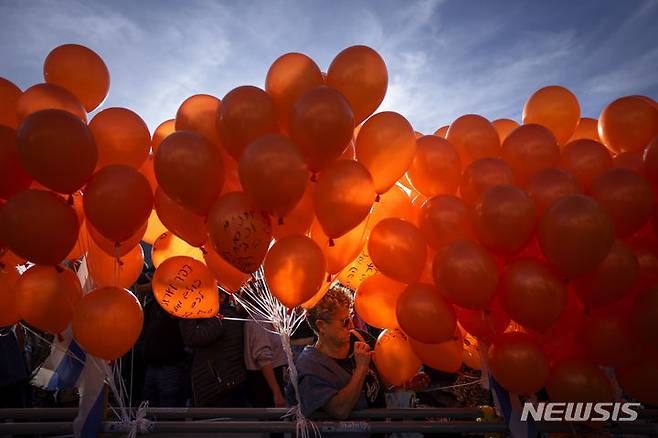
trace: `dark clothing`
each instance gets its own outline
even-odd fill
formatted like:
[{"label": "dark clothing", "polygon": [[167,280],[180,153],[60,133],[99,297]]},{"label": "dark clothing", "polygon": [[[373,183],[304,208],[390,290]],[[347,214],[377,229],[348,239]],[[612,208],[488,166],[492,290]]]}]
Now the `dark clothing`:
[{"label": "dark clothing", "polygon": [[[247,374],[248,398],[252,407],[275,407],[273,394],[264,376],[262,371],[249,371],[248,369]],[[275,377],[280,388],[284,388],[284,372],[286,372],[287,368],[286,366],[280,366],[273,369]]]},{"label": "dark clothing", "polygon": [[[192,388],[196,406],[227,406],[223,403],[243,403],[232,407],[246,406],[246,395],[244,390],[233,393],[233,389],[246,382],[246,371],[244,363],[243,322],[224,320],[214,317],[209,319],[181,320],[180,325],[183,340],[188,347],[194,348],[194,356],[192,370]],[[226,317],[241,318],[245,316],[230,305],[222,304],[219,312]]]},{"label": "dark clothing", "polygon": [[185,363],[179,363],[170,365],[161,365],[149,364],[146,373],[143,394],[144,399],[149,401],[149,405],[153,407],[184,407],[188,394],[187,389],[189,385],[189,371]]},{"label": "dark clothing", "polygon": [[25,356],[22,348],[14,332],[9,329],[3,329],[0,335],[0,408],[22,408],[31,407],[31,402],[29,380],[30,374]]},{"label": "dark clothing", "polygon": [[161,365],[170,365],[184,362],[186,358],[185,346],[178,323],[179,319],[170,314],[163,309],[153,297],[150,293],[146,301],[144,311],[144,322],[142,334],[143,342],[143,351],[144,359],[148,364]]}]

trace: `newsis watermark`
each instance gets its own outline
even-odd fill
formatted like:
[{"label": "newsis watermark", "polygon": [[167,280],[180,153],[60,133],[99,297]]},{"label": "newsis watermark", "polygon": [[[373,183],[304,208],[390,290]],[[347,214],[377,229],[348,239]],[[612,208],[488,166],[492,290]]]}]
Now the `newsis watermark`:
[{"label": "newsis watermark", "polygon": [[641,408],[641,403],[625,402],[600,402],[596,403],[590,402],[538,402],[534,403],[526,402],[524,404],[521,416],[521,421],[528,421],[529,417],[535,421],[558,422],[566,421],[575,422],[595,421],[603,422],[611,420],[617,422],[625,422],[634,421],[638,418],[638,414],[637,410]]}]

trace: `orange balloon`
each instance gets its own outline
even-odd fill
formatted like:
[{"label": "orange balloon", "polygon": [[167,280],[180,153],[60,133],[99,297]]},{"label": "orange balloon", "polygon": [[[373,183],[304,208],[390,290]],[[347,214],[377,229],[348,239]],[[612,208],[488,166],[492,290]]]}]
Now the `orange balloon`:
[{"label": "orange balloon", "polygon": [[0,251],[0,264],[3,264],[7,266],[11,266],[24,265],[27,263],[26,259],[15,254],[9,249],[5,248],[4,251]]},{"label": "orange balloon", "polygon": [[640,151],[658,135],[658,108],[650,102],[640,96],[628,96],[617,99],[604,108],[599,118],[598,131],[600,138],[609,149],[615,152]]},{"label": "orange balloon", "polygon": [[157,150],[164,139],[176,131],[175,123],[175,119],[168,119],[160,124],[155,130],[152,135],[151,142],[151,149],[154,156],[157,152]]},{"label": "orange balloon", "polygon": [[644,166],[646,173],[647,178],[649,179],[654,188],[658,187],[658,137],[655,137],[647,146],[644,152],[643,157]]},{"label": "orange balloon", "polygon": [[501,118],[503,119],[498,119],[491,122],[497,133],[498,133],[501,145],[511,133],[520,126],[516,121],[509,119]]},{"label": "orange balloon", "polygon": [[435,258],[433,266],[433,272],[435,283],[439,289],[450,302],[459,306],[476,310],[485,308],[490,301],[498,287],[499,277],[498,269],[494,260],[490,254],[476,243],[466,240],[458,240],[440,249]]},{"label": "orange balloon", "polygon": [[203,262],[186,256],[175,256],[165,260],[155,271],[152,281],[152,286],[156,299],[165,311],[177,317],[184,318],[213,318],[219,311],[219,297],[217,289],[217,283],[213,274]]},{"label": "orange balloon", "polygon": [[454,194],[459,184],[461,175],[461,164],[459,156],[453,146],[446,140],[436,136],[431,135],[418,138],[416,154],[406,174],[415,188],[424,195],[430,197],[443,194]]},{"label": "orange balloon", "polygon": [[540,222],[538,230],[539,243],[546,258],[563,273],[571,277],[577,276],[589,271],[603,261],[609,252],[614,241],[614,226],[612,220],[602,207],[591,198],[580,195],[573,195],[564,197],[555,202],[544,214]]},{"label": "orange balloon", "polygon": [[76,308],[72,324],[74,338],[88,354],[107,360],[116,360],[129,351],[137,341],[142,330],[143,322],[143,312],[140,304],[136,297],[128,290],[115,287],[101,287],[93,290],[82,299]]},{"label": "orange balloon", "polygon": [[348,101],[335,89],[325,86],[320,86],[309,91],[302,96],[294,106],[290,115],[290,137],[300,148],[309,167],[312,172],[318,172],[340,157],[352,139],[354,127],[354,115]]},{"label": "orange balloon", "polygon": [[463,172],[460,184],[460,191],[462,199],[470,206],[474,206],[482,194],[488,189],[497,185],[506,184],[515,184],[515,178],[513,170],[507,163],[500,159],[496,158],[482,158],[471,163]]},{"label": "orange balloon", "polygon": [[152,245],[159,236],[167,231],[167,229],[162,223],[159,218],[155,209],[153,209],[150,214],[147,223],[146,231],[142,239],[145,243]]},{"label": "orange balloon", "polygon": [[598,121],[599,120],[585,117],[580,119],[577,126],[575,131],[569,140],[565,144],[576,140],[583,139],[589,139],[601,143],[600,138],[598,134]]},{"label": "orange balloon", "polygon": [[244,191],[240,181],[239,172],[239,163],[222,148],[220,151],[224,167],[224,171],[225,179],[221,194],[223,194],[235,191]]},{"label": "orange balloon", "polygon": [[322,73],[316,63],[309,57],[300,53],[286,53],[275,60],[270,67],[267,74],[265,84],[265,89],[272,98],[276,107],[280,118],[281,126],[287,129],[290,116],[294,105],[304,94],[314,88],[324,84]]},{"label": "orange balloon", "polygon": [[473,228],[478,238],[483,245],[494,252],[504,255],[514,255],[527,245],[534,233],[536,221],[535,205],[524,191],[511,185],[498,185],[489,189],[481,196],[480,200],[473,210]]},{"label": "orange balloon", "polygon": [[82,222],[79,229],[78,236],[76,243],[73,248],[65,258],[72,261],[76,260],[85,255],[88,249],[89,243],[88,234],[85,222]]},{"label": "orange balloon", "polygon": [[410,337],[409,343],[413,351],[423,364],[437,370],[449,373],[456,373],[460,370],[462,362],[462,356],[463,350],[462,337],[457,329],[454,336],[450,339],[436,344],[428,344],[420,342]]},{"label": "orange balloon", "polygon": [[565,359],[554,364],[551,368],[549,379],[546,386],[549,398],[553,401],[576,402],[613,402],[615,398],[612,386],[604,371],[585,360],[581,359]]},{"label": "orange balloon", "polygon": [[313,240],[305,236],[297,236],[293,235],[280,240],[272,247],[264,261],[264,274],[271,292],[282,304],[291,309],[303,303],[313,297],[318,291],[323,282],[326,269],[326,262],[321,249]]},{"label": "orange balloon", "polygon": [[158,186],[157,179],[155,174],[154,163],[154,155],[150,154],[148,157],[140,167],[139,170],[140,173],[145,176],[148,181],[154,195]]},{"label": "orange balloon", "polygon": [[208,235],[213,247],[222,257],[239,270],[245,273],[252,273],[258,269],[268,250],[272,237],[272,230],[269,217],[263,212],[255,207],[250,199],[243,192],[233,192],[221,196],[212,207],[207,218]]},{"label": "orange balloon", "polygon": [[190,131],[198,134],[217,148],[221,145],[219,130],[218,116],[221,106],[220,100],[216,97],[204,94],[197,94],[188,98],[182,103],[177,112],[174,124],[176,131]]},{"label": "orange balloon", "polygon": [[355,296],[355,311],[363,321],[372,326],[383,329],[390,328],[390,329],[399,328],[396,313],[396,309],[398,298],[406,288],[405,284],[396,281],[380,273],[377,273],[365,279],[360,285]]},{"label": "orange balloon", "polygon": [[17,111],[18,101],[23,92],[14,84],[10,81],[0,77],[0,125],[13,129],[18,129],[19,121]]},{"label": "orange balloon", "polygon": [[163,190],[158,187],[155,194],[154,204],[155,210],[159,218],[167,229],[191,245],[196,247],[200,247],[207,241],[208,235],[206,221],[206,217],[198,215],[175,202],[165,194]]},{"label": "orange balloon", "polygon": [[110,78],[108,69],[101,57],[89,48],[75,44],[65,44],[57,47],[50,52],[44,62],[43,72],[45,81],[62,87],[73,93],[84,106],[86,111],[90,112],[97,108],[107,97],[110,85]]},{"label": "orange balloon", "polygon": [[[475,370],[481,370],[481,357],[479,349],[479,341],[468,333],[464,333],[464,338],[463,342],[462,347],[463,348],[461,358],[464,364],[465,365]],[[451,341],[446,341],[447,343]]]},{"label": "orange balloon", "polygon": [[426,254],[426,244],[421,233],[416,226],[401,219],[389,218],[381,221],[373,228],[368,241],[368,252],[377,269],[386,275],[396,280],[406,283],[411,283],[418,280],[425,264]]},{"label": "orange balloon", "polygon": [[230,293],[238,291],[246,281],[250,278],[250,274],[245,274],[234,267],[223,258],[213,249],[211,245],[207,245],[202,248],[204,256],[204,261],[207,266],[213,273],[220,287]]},{"label": "orange balloon", "polygon": [[642,342],[634,330],[625,308],[621,306],[610,306],[588,312],[577,329],[577,339],[587,357],[595,363],[603,366],[620,367],[629,365],[641,357],[643,349]]},{"label": "orange balloon", "polygon": [[17,133],[17,142],[19,158],[21,163],[31,176],[50,189],[66,194],[75,192],[88,182],[96,166],[98,153],[92,133],[85,124],[65,111],[57,110],[44,110],[33,114],[25,119]]},{"label": "orange balloon", "polygon": [[557,140],[558,144],[563,145],[573,135],[580,119],[580,106],[576,97],[572,92],[565,88],[560,86],[548,86],[535,91],[524,104],[523,113],[523,122],[525,125],[535,123],[544,126],[550,130]]},{"label": "orange balloon", "polygon": [[369,172],[363,165],[355,161],[345,160],[338,160],[323,171],[317,182],[313,196],[314,211],[325,233],[331,238],[340,237],[361,223],[369,213],[375,198],[374,184]]},{"label": "orange balloon", "polygon": [[20,256],[36,264],[49,265],[56,265],[63,260],[73,248],[78,238],[79,225],[75,210],[61,198],[52,192],[30,189],[16,195],[7,201],[0,211],[0,240],[4,242],[8,248]]},{"label": "orange balloon", "polygon": [[168,232],[165,232],[157,238],[152,247],[151,259],[154,267],[158,267],[166,260],[175,256],[184,256],[189,257],[204,263],[204,254],[203,249],[191,246],[181,239],[180,239],[173,234]]},{"label": "orange balloon", "polygon": [[578,182],[570,173],[564,170],[555,168],[548,168],[540,171],[530,177],[526,187],[528,194],[535,204],[538,219],[542,216],[545,210],[552,206],[557,200],[565,196],[581,194],[582,191]]},{"label": "orange balloon", "polygon": [[16,283],[15,290],[17,297],[18,313],[25,322],[41,330],[54,334],[58,334],[64,331],[71,321],[75,309],[83,295],[80,283],[77,277],[72,271],[58,267],[35,265],[26,271]]},{"label": "orange balloon", "polygon": [[658,284],[648,288],[637,295],[632,306],[630,318],[636,333],[648,344],[654,348],[658,348]]},{"label": "orange balloon", "polygon": [[333,240],[334,244],[332,247],[328,242],[329,238],[324,232],[319,222],[315,220],[311,227],[310,237],[314,240],[321,249],[327,262],[327,271],[330,275],[338,273],[357,257],[361,252],[366,240],[366,220],[344,235],[338,238]]},{"label": "orange balloon", "polygon": [[388,218],[396,218],[403,219],[411,223],[416,223],[416,217],[410,198],[400,186],[396,185],[379,197],[379,201],[375,202],[373,206],[372,211],[368,218],[366,219],[367,223],[368,233],[382,220]]},{"label": "orange balloon", "polygon": [[606,211],[614,221],[616,236],[625,237],[633,235],[649,220],[655,196],[647,180],[640,174],[632,170],[620,168],[614,168],[603,173],[593,181],[591,188],[592,196]]},{"label": "orange balloon", "polygon": [[380,333],[376,343],[373,357],[379,373],[388,384],[399,386],[404,384],[416,375],[422,363],[420,359],[414,353],[409,342],[409,338],[401,331],[396,329],[386,329]]},{"label": "orange balloon", "polygon": [[123,241],[119,242],[114,241],[104,236],[98,231],[94,227],[89,221],[85,221],[85,226],[86,232],[85,239],[86,247],[92,246],[89,242],[93,241],[96,246],[103,250],[106,254],[115,258],[121,257],[129,253],[142,239],[147,229],[148,223],[146,222],[132,235]]},{"label": "orange balloon", "polygon": [[128,109],[124,108],[113,107],[101,111],[94,116],[89,124],[89,128],[93,134],[98,150],[98,168],[113,164],[120,164],[130,166],[138,169],[148,157],[151,143],[151,137],[148,127],[139,115]]},{"label": "orange balloon", "polygon": [[543,333],[558,320],[566,307],[567,297],[567,289],[554,272],[547,266],[535,259],[525,258],[513,262],[508,265],[501,279],[501,293],[500,297],[502,305],[511,318],[525,327]]},{"label": "orange balloon", "polygon": [[624,393],[628,394],[633,398],[643,403],[651,405],[658,405],[658,354],[654,351],[630,366],[615,370],[615,375]]},{"label": "orange balloon", "polygon": [[299,148],[286,137],[272,134],[260,138],[251,143],[245,148],[241,158],[239,168],[240,180],[246,194],[254,201],[257,206],[270,214],[278,216],[280,222],[290,212],[303,196],[309,178],[307,166],[300,152]]},{"label": "orange balloon", "polygon": [[21,317],[19,313],[16,286],[16,284],[20,277],[19,273],[14,266],[8,266],[0,265],[0,327],[4,327],[12,325],[20,321]]},{"label": "orange balloon", "polygon": [[121,242],[129,238],[142,228],[147,221],[153,206],[153,195],[149,184],[146,178],[134,168],[123,165],[109,165],[96,172],[86,187],[83,203],[86,216],[96,230],[109,239],[117,242]]},{"label": "orange balloon", "polygon": [[453,122],[447,132],[446,138],[456,149],[460,157],[462,166],[467,166],[478,159],[491,157],[495,158],[501,156],[501,142],[497,132],[493,126],[488,120],[481,116],[473,114],[469,114],[460,117]]},{"label": "orange balloon", "polygon": [[0,125],[0,198],[7,199],[16,194],[30,187],[33,180],[21,163],[19,158],[16,137],[16,131],[8,127]]},{"label": "orange balloon", "polygon": [[447,136],[447,132],[449,128],[449,125],[445,125],[436,130],[433,135],[440,137],[445,139]]},{"label": "orange balloon", "polygon": [[512,393],[516,394],[531,395],[540,390],[547,382],[549,375],[549,367],[548,360],[538,343],[533,340],[531,336],[520,332],[511,332],[500,335],[488,350],[488,359],[492,375],[501,386]]},{"label": "orange balloon", "polygon": [[[497,337],[504,332],[510,323],[510,319],[503,309],[500,298],[496,297],[485,309],[479,310],[472,310],[459,307],[455,307],[459,323],[463,329],[483,342],[487,344],[492,344]],[[465,344],[469,337],[465,336]]]},{"label": "orange balloon", "polygon": [[367,245],[364,245],[362,252],[348,267],[344,268],[338,276],[336,280],[352,290],[357,290],[364,281],[378,272],[367,251]]},{"label": "orange balloon", "polygon": [[199,215],[205,216],[213,203],[221,192],[224,181],[224,164],[218,149],[197,133],[184,131],[171,134],[162,142],[155,156],[154,166],[158,184],[171,199]]},{"label": "orange balloon", "polygon": [[219,129],[224,147],[235,160],[240,160],[242,153],[247,145],[264,135],[278,132],[278,115],[273,99],[262,89],[252,86],[241,86],[230,91],[223,99],[218,114]]},{"label": "orange balloon", "polygon": [[560,156],[560,152],[554,136],[548,129],[540,125],[534,124],[528,124],[520,127],[512,132],[503,143],[503,158],[513,169],[518,180],[523,184],[531,176],[539,171],[556,165]]},{"label": "orange balloon", "polygon": [[401,178],[412,162],[416,153],[416,140],[412,126],[403,116],[394,112],[382,112],[371,117],[364,123],[358,135],[355,148],[357,160],[367,168],[373,179],[376,193],[382,194],[392,187],[397,180]]},{"label": "orange balloon", "polygon": [[16,108],[19,124],[30,115],[42,110],[51,109],[57,109],[72,114],[86,124],[87,122],[87,114],[84,108],[74,95],[62,87],[56,85],[41,83],[33,86],[29,88],[19,97]]},{"label": "orange balloon", "polygon": [[87,255],[87,265],[89,270],[89,274],[93,279],[96,285],[101,286],[112,286],[120,288],[128,288],[132,287],[139,277],[142,271],[144,264],[144,255],[141,245],[137,244],[126,254],[118,258],[111,256],[106,253],[92,241],[89,246],[89,251]]},{"label": "orange balloon", "polygon": [[658,242],[654,239],[634,239],[629,242],[635,252],[639,266],[638,276],[635,287],[640,290],[658,283]]},{"label": "orange balloon", "polygon": [[603,145],[592,140],[585,139],[581,139],[568,144],[563,148],[559,162],[559,166],[573,175],[579,182],[586,192],[589,191],[592,181],[603,172],[612,166],[612,159],[609,152]]},{"label": "orange balloon", "polygon": [[631,151],[618,154],[613,157],[613,163],[612,167],[617,168],[624,168],[635,171],[643,176],[646,176],[646,174],[642,151]]},{"label": "orange balloon", "polygon": [[467,239],[474,239],[473,232],[471,226],[471,211],[461,199],[450,195],[439,195],[428,200],[423,203],[419,216],[419,228],[427,243],[433,248],[437,250],[453,241]]},{"label": "orange balloon", "polygon": [[326,83],[339,91],[347,98],[354,112],[355,123],[359,124],[374,112],[384,99],[388,84],[388,74],[385,62],[377,52],[369,47],[360,45],[356,45],[347,48],[340,52],[332,61],[327,72]]},{"label": "orange balloon", "polygon": [[639,264],[636,256],[632,248],[622,241],[616,239],[614,244],[604,260],[592,270],[573,280],[572,284],[581,301],[591,309],[611,304],[624,296],[634,285],[638,276]]},{"label": "orange balloon", "polygon": [[413,283],[408,286],[398,298],[396,308],[396,317],[401,329],[409,336],[418,341],[428,344],[434,344],[446,341],[453,337],[456,326],[456,315],[453,306],[443,297],[435,286],[423,283]]},{"label": "orange balloon", "polygon": [[287,236],[295,234],[302,235],[306,235],[309,233],[311,226],[314,221],[313,196],[315,184],[307,184],[306,189],[301,199],[287,215],[283,224],[280,224],[278,220],[273,223],[273,236],[277,241]]}]

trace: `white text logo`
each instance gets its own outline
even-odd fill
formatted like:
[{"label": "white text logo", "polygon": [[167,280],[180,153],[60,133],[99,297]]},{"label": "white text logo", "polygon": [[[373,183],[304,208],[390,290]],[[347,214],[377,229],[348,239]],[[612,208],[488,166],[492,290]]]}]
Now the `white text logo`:
[{"label": "white text logo", "polygon": [[614,403],[610,402],[593,403],[557,402],[545,402],[531,403],[525,402],[521,416],[521,421],[528,421],[529,416],[535,421],[599,421],[603,422],[611,420],[614,421],[635,421],[638,417],[637,409],[641,408],[641,404],[628,402],[623,403],[619,402]]}]

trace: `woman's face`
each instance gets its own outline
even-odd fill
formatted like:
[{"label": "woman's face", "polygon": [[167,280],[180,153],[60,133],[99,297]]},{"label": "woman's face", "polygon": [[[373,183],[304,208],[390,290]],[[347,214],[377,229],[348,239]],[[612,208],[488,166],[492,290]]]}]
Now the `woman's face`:
[{"label": "woman's face", "polygon": [[319,337],[325,342],[329,342],[335,345],[349,344],[350,336],[350,332],[355,328],[352,321],[351,308],[340,306],[336,308],[331,316],[324,319],[320,319],[318,323],[320,330]]}]

